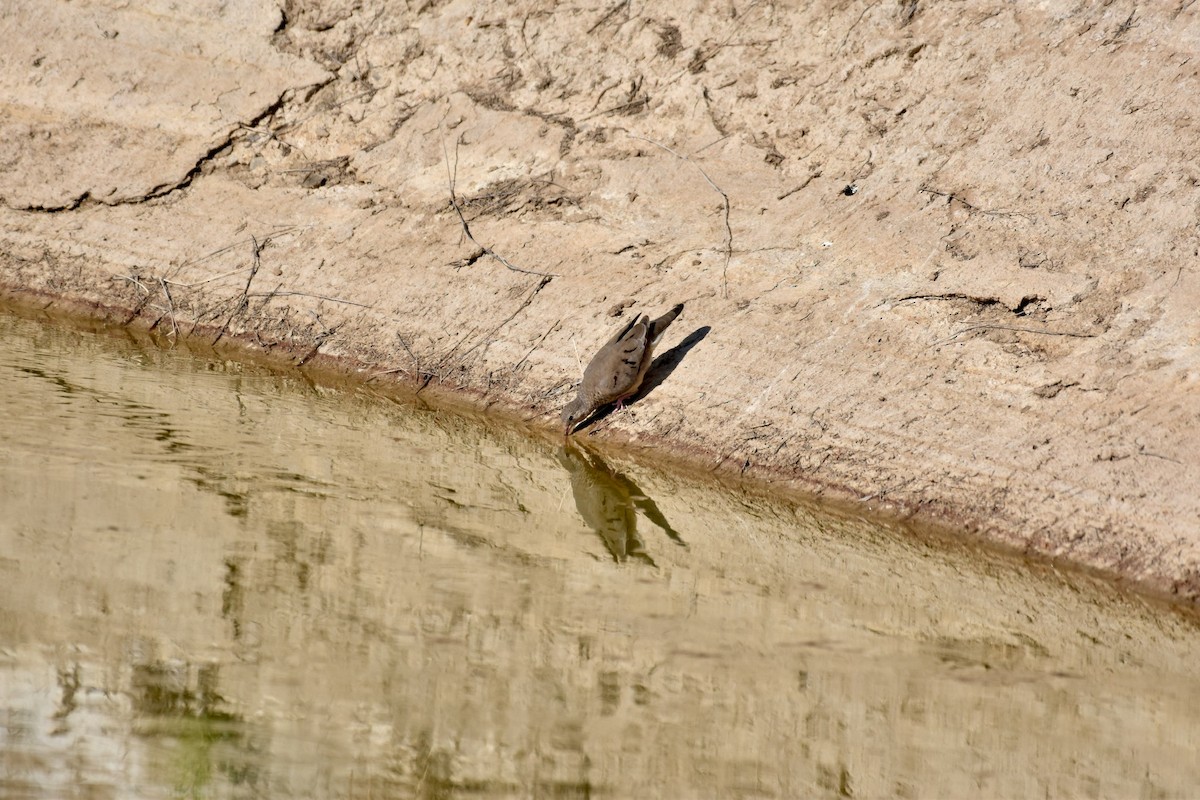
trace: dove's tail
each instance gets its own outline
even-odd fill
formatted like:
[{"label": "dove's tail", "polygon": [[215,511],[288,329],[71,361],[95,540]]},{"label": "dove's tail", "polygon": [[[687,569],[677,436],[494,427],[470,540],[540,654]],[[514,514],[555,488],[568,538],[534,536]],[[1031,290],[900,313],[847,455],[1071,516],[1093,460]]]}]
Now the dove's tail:
[{"label": "dove's tail", "polygon": [[653,346],[659,339],[668,326],[675,320],[682,311],[684,307],[682,303],[676,305],[666,313],[652,322],[650,326],[649,339]]}]

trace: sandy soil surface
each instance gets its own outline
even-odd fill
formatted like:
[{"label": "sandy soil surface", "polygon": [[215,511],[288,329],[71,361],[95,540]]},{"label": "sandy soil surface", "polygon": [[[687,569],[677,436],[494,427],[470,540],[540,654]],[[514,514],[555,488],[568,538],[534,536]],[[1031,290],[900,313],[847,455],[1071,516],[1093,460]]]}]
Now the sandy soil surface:
[{"label": "sandy soil surface", "polygon": [[168,342],[191,335],[363,370],[375,377],[438,387],[553,425],[588,357],[631,314],[687,305],[660,348],[665,355],[643,399],[589,428],[591,435],[640,444],[702,467],[952,522],[989,539],[1094,567],[1190,600],[1200,597],[1200,274],[1200,124],[1192,101],[1200,94],[1200,6],[1177,4],[822,2],[798,9],[769,3],[336,2],[201,1],[185,17],[175,4],[17,0],[0,11],[0,163],[0,284],[7,296],[152,328]]}]

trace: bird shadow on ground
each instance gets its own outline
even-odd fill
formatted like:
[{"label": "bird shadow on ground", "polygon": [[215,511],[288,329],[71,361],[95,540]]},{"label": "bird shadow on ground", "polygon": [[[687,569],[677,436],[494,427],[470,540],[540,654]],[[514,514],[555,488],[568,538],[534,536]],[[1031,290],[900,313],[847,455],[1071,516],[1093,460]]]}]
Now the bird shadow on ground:
[{"label": "bird shadow on ground", "polygon": [[[690,350],[706,337],[711,330],[711,326],[704,325],[698,328],[673,347],[655,357],[638,391],[625,405],[630,405],[636,403],[664,382],[677,367]],[[582,430],[601,421],[610,415],[615,409],[614,405],[610,404],[599,409],[591,417],[579,424],[578,429]]]},{"label": "bird shadow on ground", "polygon": [[707,336],[711,330],[711,326],[702,326],[694,331],[678,344],[669,350],[655,357],[647,373],[639,390],[630,402],[636,402],[663,383],[681,362],[688,352]]}]

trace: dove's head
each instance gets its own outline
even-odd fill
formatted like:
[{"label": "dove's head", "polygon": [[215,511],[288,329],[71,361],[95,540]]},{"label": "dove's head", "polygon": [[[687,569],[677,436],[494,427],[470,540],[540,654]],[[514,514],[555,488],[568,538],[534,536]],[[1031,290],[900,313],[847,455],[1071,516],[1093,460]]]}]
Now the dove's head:
[{"label": "dove's head", "polygon": [[577,425],[587,417],[591,410],[588,406],[587,402],[581,397],[577,397],[562,410],[562,420],[564,424],[564,435],[569,436]]}]

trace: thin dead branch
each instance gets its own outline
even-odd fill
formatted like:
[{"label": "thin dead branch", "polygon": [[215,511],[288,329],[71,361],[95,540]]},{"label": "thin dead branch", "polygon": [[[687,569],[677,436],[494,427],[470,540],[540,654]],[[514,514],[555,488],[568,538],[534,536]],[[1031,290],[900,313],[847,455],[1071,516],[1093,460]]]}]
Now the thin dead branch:
[{"label": "thin dead branch", "polygon": [[1120,23],[1113,33],[1102,42],[1103,47],[1119,43],[1124,35],[1135,26],[1136,11],[1136,7],[1130,13],[1124,22]]},{"label": "thin dead branch", "polygon": [[118,275],[113,278],[125,280],[133,284],[142,290],[143,294],[148,296],[150,293],[149,289],[135,276]]},{"label": "thin dead branch", "polygon": [[184,283],[167,279],[166,282],[180,288],[193,288],[200,285],[242,273],[242,267],[214,276],[191,283]]},{"label": "thin dead branch", "polygon": [[1010,326],[995,324],[981,324],[969,326],[942,340],[934,343],[931,347],[936,347],[947,343],[966,333],[982,330],[1001,330],[1034,334],[1078,338],[1095,338],[1097,334],[1082,333],[1063,331],[1056,331],[1015,326]]},{"label": "thin dead branch", "polygon": [[[242,241],[236,241],[200,256],[183,262],[171,271],[177,271],[189,266],[197,264],[230,251],[241,245]],[[291,225],[274,229],[263,243],[264,247],[268,241],[277,239],[287,234],[313,227],[312,225]],[[240,273],[242,268],[238,269],[189,284],[171,281],[177,286],[191,287]]]},{"label": "thin dead branch", "polygon": [[859,15],[857,19],[850,26],[847,30],[841,42],[835,51],[835,56],[844,48],[851,34],[869,11],[879,5],[878,1],[871,3],[866,6]]},{"label": "thin dead branch", "polygon": [[812,181],[822,176],[822,173],[820,169],[812,171],[804,181],[793,188],[777,196],[777,201],[781,201],[795,193],[804,190],[810,185]]},{"label": "thin dead branch", "polygon": [[420,371],[421,362],[403,336],[398,331],[396,335],[402,346],[412,359],[415,367],[419,373]]},{"label": "thin dead branch", "polygon": [[384,375],[403,373],[407,375],[414,372],[423,378],[421,386],[417,389],[417,393],[426,388],[435,376],[433,372],[422,367],[421,359],[417,356],[402,334],[397,331],[396,335],[401,345],[413,361],[412,369],[400,367],[374,372],[369,376],[368,381]]},{"label": "thin dead branch", "polygon": [[321,328],[322,332],[316,337],[315,342],[311,350],[299,360],[295,362],[295,366],[302,367],[318,354],[320,349],[338,330],[342,323],[336,324],[332,327],[326,327],[318,314],[310,311],[309,314]]},{"label": "thin dead branch", "polygon": [[926,185],[922,185],[917,188],[919,192],[946,198],[948,202],[958,201],[969,211],[995,217],[1018,217],[1028,220],[1033,218],[1029,215],[1021,212],[1009,211],[998,211],[981,208],[970,203],[960,194],[938,190]]},{"label": "thin dead branch", "polygon": [[601,18],[588,29],[587,34],[589,35],[593,33],[623,9],[628,7],[630,0],[618,0]]},{"label": "thin dead branch", "polygon": [[530,348],[525,354],[512,368],[511,372],[515,374],[534,351],[542,344],[549,334],[558,329],[561,324],[561,319],[555,321]]},{"label": "thin dead branch", "polygon": [[700,173],[711,187],[722,197],[724,208],[723,219],[726,233],[725,252],[725,260],[722,272],[723,296],[728,297],[727,271],[731,261],[733,237],[730,221],[731,206],[729,196],[721,187],[716,184],[702,167],[691,158],[676,151],[668,146],[651,139],[631,133],[626,132],[627,136],[647,142],[693,165]]},{"label": "thin dead branch", "polygon": [[535,275],[547,278],[558,277],[554,274],[521,268],[516,266],[490,248],[480,243],[471,232],[455,193],[455,188],[458,158],[458,148],[462,140],[461,135],[456,142],[456,154],[453,171],[451,169],[448,152],[443,141],[443,146],[446,162],[450,203],[460,220],[464,235],[485,254],[490,256],[502,264],[508,269],[519,273]]},{"label": "thin dead branch", "polygon": [[262,296],[263,298],[256,309],[255,313],[261,315],[266,307],[279,292],[282,287],[283,283],[279,282],[270,292],[264,293],[251,293],[249,296],[257,297]]},{"label": "thin dead branch", "polygon": [[159,278],[158,280],[168,303],[170,317],[172,324],[172,330],[171,335],[177,338],[178,334],[178,327],[176,319],[174,302],[169,289],[168,283],[164,278]]},{"label": "thin dead branch", "polygon": [[704,70],[707,62],[711,59],[722,49],[730,45],[733,39],[750,18],[750,13],[761,5],[761,0],[754,0],[736,16],[736,21],[723,41],[704,48],[697,48],[689,65],[682,71],[675,75],[672,82],[688,72],[695,74]]},{"label": "thin dead branch", "polygon": [[649,103],[649,98],[644,95],[622,103],[600,110],[578,119],[580,123],[588,121],[594,118],[626,110],[643,106]]},{"label": "thin dead branch", "polygon": [[373,306],[343,299],[324,295],[295,291],[282,291],[274,290],[270,292],[260,292],[250,293],[245,296],[250,297],[277,297],[298,296],[311,298],[363,308],[373,308]]},{"label": "thin dead branch", "polygon": [[535,297],[551,280],[549,276],[545,276],[532,290],[512,314],[494,328],[486,335],[462,353],[458,360],[462,363],[466,356],[482,344],[491,342],[497,332],[509,323],[526,308],[530,305]]},{"label": "thin dead branch", "polygon": [[233,309],[230,313],[211,344],[216,345],[224,335],[233,318],[244,310],[248,304],[249,288],[261,264],[261,250],[271,240],[266,238],[261,245],[254,236],[251,236],[253,251],[252,265],[244,288]]}]

